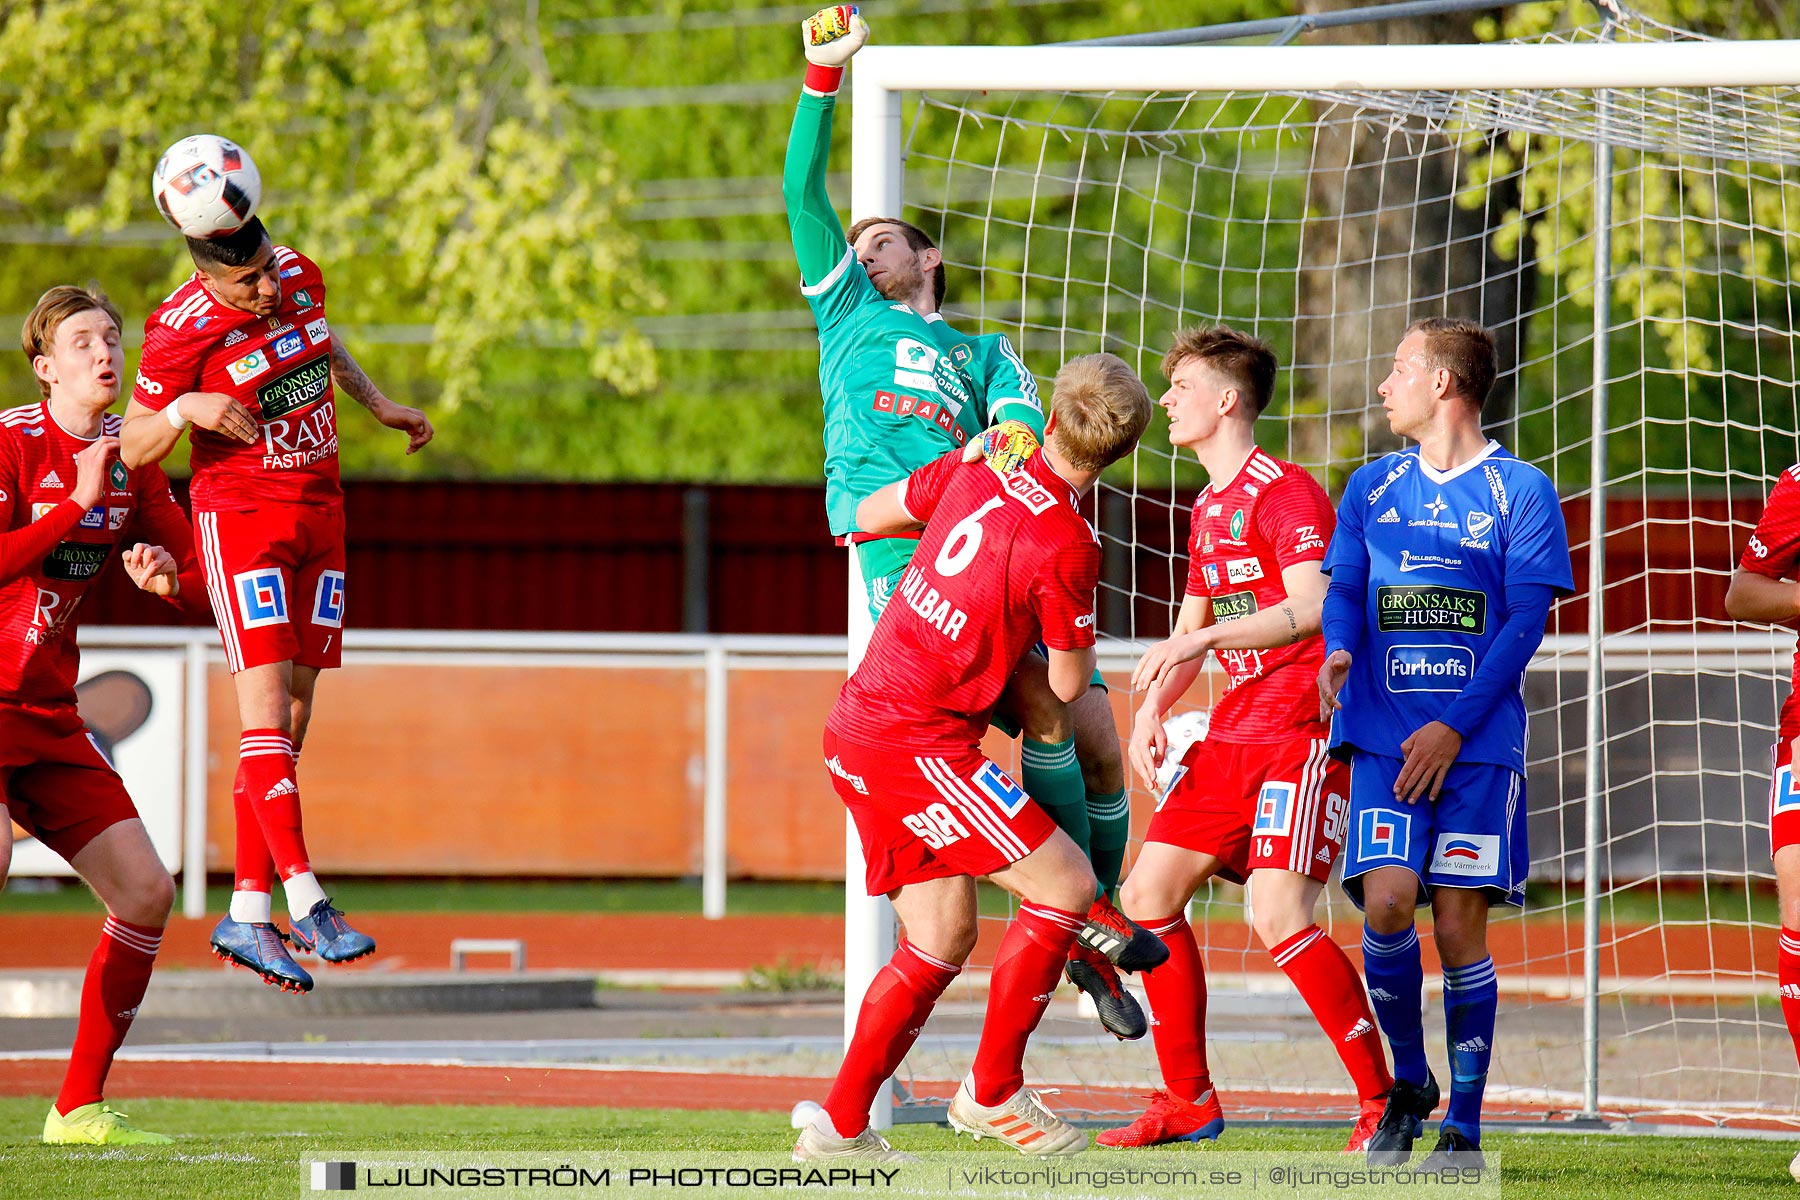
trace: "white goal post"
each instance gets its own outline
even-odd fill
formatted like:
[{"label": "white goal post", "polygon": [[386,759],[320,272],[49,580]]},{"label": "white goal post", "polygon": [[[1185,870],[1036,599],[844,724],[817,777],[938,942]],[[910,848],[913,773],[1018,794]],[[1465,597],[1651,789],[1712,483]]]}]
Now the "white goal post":
[{"label": "white goal post", "polygon": [[[851,75],[852,219],[905,213],[908,206],[906,100],[913,94],[1091,94],[1098,103],[1121,96],[1237,93],[1324,96],[1326,104],[1355,104],[1370,93],[1573,92],[1587,96],[1582,125],[1568,134],[1591,144],[1596,177],[1611,180],[1610,90],[1800,87],[1800,41],[1739,42],[1679,40],[1553,44],[1330,46],[1073,47],[868,46],[855,57]],[[1578,1087],[1544,1094],[1562,1097],[1563,1111],[1593,1117],[1602,1113],[1599,1052],[1602,1035],[1600,949],[1601,820],[1607,797],[1603,746],[1627,732],[1607,729],[1608,651],[1631,641],[1648,677],[1657,674],[1658,648],[1685,645],[1665,630],[1643,641],[1649,624],[1605,632],[1607,484],[1619,471],[1609,466],[1608,384],[1621,376],[1608,363],[1613,255],[1612,188],[1593,188],[1591,376],[1572,391],[1586,393],[1588,429],[1578,442],[1557,440],[1557,453],[1576,447],[1586,461],[1589,528],[1571,530],[1572,542],[1587,534],[1586,588],[1590,606],[1585,638],[1563,638],[1566,671],[1585,679],[1584,691],[1567,698],[1570,714],[1582,707],[1586,743],[1563,753],[1584,766],[1575,823],[1586,830],[1566,876],[1582,881],[1581,911],[1580,1044],[1584,1052]],[[845,1031],[849,1037],[865,989],[894,949],[891,905],[863,897],[856,834],[847,837]],[[869,626],[853,552],[849,601],[852,669],[866,643]],[[1760,471],[1766,485],[1775,473],[1762,464],[1726,471],[1723,484],[1741,489]],[[1743,660],[1722,641],[1708,653],[1768,673],[1766,650]],[[1051,356],[1020,346],[1040,380],[1055,372]],[[1704,673],[1697,639],[1678,669]],[[979,266],[982,247],[945,245],[947,260],[962,252]],[[885,1093],[874,1120],[879,1128],[893,1119]],[[1734,142],[1720,152],[1725,160],[1745,161]],[[1791,382],[1790,370],[1772,370],[1773,382]],[[1541,118],[1553,126],[1558,114],[1553,104]],[[1456,115],[1445,105],[1440,120],[1453,124]],[[1708,1113],[1732,1106],[1719,1100]],[[1655,436],[1634,426],[1633,436]]]}]

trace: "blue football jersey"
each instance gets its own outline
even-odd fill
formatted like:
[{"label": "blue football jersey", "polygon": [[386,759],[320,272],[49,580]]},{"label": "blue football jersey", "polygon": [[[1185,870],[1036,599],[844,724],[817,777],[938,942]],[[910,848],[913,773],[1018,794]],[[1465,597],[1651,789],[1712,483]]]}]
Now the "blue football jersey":
[{"label": "blue football jersey", "polygon": [[[1479,456],[1447,473],[1423,463],[1416,447],[1385,456],[1355,471],[1347,485],[1323,568],[1360,567],[1368,572],[1364,625],[1333,725],[1332,744],[1402,759],[1400,743],[1422,726],[1438,718],[1472,678],[1506,619],[1508,586],[1539,583],[1567,594],[1574,588],[1567,533],[1555,488],[1545,474],[1491,441]],[[1465,737],[1458,761],[1485,762],[1523,772],[1527,724],[1521,685],[1505,694],[1488,720]]]}]

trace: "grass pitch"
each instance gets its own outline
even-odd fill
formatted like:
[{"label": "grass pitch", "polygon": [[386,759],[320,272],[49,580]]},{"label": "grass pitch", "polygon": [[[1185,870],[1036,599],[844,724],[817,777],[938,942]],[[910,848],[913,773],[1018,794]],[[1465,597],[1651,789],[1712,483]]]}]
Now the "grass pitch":
[{"label": "grass pitch", "polygon": [[[615,1152],[788,1151],[794,1136],[782,1114],[655,1110],[268,1104],[155,1099],[121,1103],[137,1124],[176,1136],[175,1146],[125,1149],[44,1146],[37,1141],[49,1098],[0,1098],[0,1196],[53,1200],[180,1200],[219,1197],[250,1200],[311,1194],[302,1160],[351,1149],[402,1154],[494,1152],[560,1155]],[[1503,1157],[1503,1195],[1513,1198],[1731,1197],[1735,1200],[1793,1197],[1796,1187],[1786,1172],[1795,1143],[1747,1139],[1490,1134],[1486,1146]],[[1238,1127],[1229,1128],[1223,1149],[1237,1151],[1331,1150],[1341,1146],[1342,1132]],[[959,1144],[940,1126],[901,1126],[892,1137],[896,1146],[916,1152],[956,1151]],[[962,1154],[1016,1156],[988,1141],[976,1146],[964,1139]],[[1204,1145],[1178,1149],[1198,1161],[1219,1151]],[[1107,1163],[1125,1163],[1131,1153],[1104,1152]],[[1077,1163],[1094,1164],[1102,1155],[1092,1151]]]}]

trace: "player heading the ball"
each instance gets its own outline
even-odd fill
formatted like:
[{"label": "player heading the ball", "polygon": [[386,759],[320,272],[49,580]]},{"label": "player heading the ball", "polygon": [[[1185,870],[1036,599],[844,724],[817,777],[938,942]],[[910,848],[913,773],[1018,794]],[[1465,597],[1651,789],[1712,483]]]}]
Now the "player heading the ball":
[{"label": "player heading the ball", "polygon": [[1328,655],[1318,677],[1322,714],[1333,714],[1332,752],[1353,764],[1343,887],[1364,914],[1365,973],[1378,1022],[1391,1047],[1396,1081],[1368,1150],[1372,1165],[1403,1164],[1440,1096],[1423,1051],[1421,953],[1414,921],[1417,903],[1430,902],[1443,979],[1452,1093],[1433,1154],[1476,1152],[1480,1144],[1480,1110],[1495,1033],[1497,982],[1485,935],[1490,904],[1523,905],[1529,854],[1526,840],[1524,672],[1542,639],[1550,606],[1573,588],[1567,531],[1552,481],[1482,433],[1481,408],[1498,374],[1493,337],[1472,321],[1433,317],[1410,325],[1379,390],[1392,432],[1417,444],[1360,467],[1347,482],[1324,567],[1331,577],[1322,620]]},{"label": "player heading the ball", "polygon": [[1134,448],[1152,412],[1144,386],[1124,362],[1108,353],[1072,358],[1057,376],[1045,446],[1018,469],[1004,475],[953,450],[859,503],[859,527],[890,533],[923,528],[917,553],[828,719],[824,740],[825,765],[861,836],[869,895],[887,895],[905,928],[898,949],[868,987],[848,1051],[819,1117],[801,1132],[797,1159],[895,1154],[867,1124],[875,1092],[893,1073],[976,944],[976,877],[987,876],[1022,901],[996,954],[984,1024],[973,1067],[949,1106],[949,1120],[957,1130],[993,1137],[1028,1154],[1070,1154],[1085,1148],[1085,1134],[1050,1112],[1023,1082],[1022,1059],[1027,1040],[1043,1015],[1094,893],[1096,876],[1078,846],[978,745],[1016,662],[1034,640],[1046,643],[1050,684],[1064,700],[1083,694],[1095,665],[1094,603],[1100,547],[1077,506],[1105,467]]},{"label": "player heading the ball", "polygon": [[258,217],[218,238],[186,240],[196,271],[147,318],[143,355],[122,431],[123,459],[131,467],[161,461],[191,424],[193,479],[191,495],[207,578],[242,721],[239,764],[233,790],[236,833],[234,889],[230,908],[210,939],[214,952],[288,991],[309,991],[313,981],[288,953],[271,917],[271,889],[277,870],[283,883],[293,944],[332,963],[372,954],[375,941],[350,926],[314,876],[303,835],[297,760],[310,718],[319,671],[340,665],[347,596],[335,398],[339,389],[407,439],[408,454],[424,447],[434,433],[422,411],[392,402],[371,382],[327,322],[327,287],[317,264],[290,247],[273,244]]},{"label": "player heading the ball", "polygon": [[1202,883],[1215,876],[1252,886],[1255,932],[1307,1003],[1354,1082],[1362,1109],[1347,1149],[1364,1149],[1393,1083],[1361,982],[1346,955],[1316,923],[1317,901],[1343,844],[1350,769],[1327,755],[1328,723],[1319,715],[1315,683],[1325,653],[1319,631],[1327,580],[1320,568],[1335,521],[1326,492],[1303,468],[1269,456],[1254,442],[1255,421],[1273,399],[1278,363],[1267,343],[1232,328],[1182,331],[1163,358],[1170,444],[1193,451],[1211,479],[1193,503],[1185,594],[1173,635],[1145,653],[1132,685],[1147,692],[1132,729],[1130,759],[1152,793],[1168,745],[1162,719],[1193,683],[1208,654],[1215,654],[1230,678],[1226,693],[1213,708],[1206,737],[1190,746],[1156,811],[1121,897],[1126,912],[1165,940],[1172,957],[1143,978],[1157,1023],[1152,1031],[1165,1086],[1133,1125],[1099,1134],[1100,1145],[1123,1147],[1217,1138],[1225,1123],[1205,1054],[1206,990],[1204,966],[1184,909]]}]

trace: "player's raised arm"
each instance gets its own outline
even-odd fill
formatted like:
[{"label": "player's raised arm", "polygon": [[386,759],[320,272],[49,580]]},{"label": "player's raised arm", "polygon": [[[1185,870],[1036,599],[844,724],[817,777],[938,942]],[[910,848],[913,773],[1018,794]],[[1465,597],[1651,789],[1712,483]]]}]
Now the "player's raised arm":
[{"label": "player's raised arm", "polygon": [[363,370],[334,332],[330,351],[331,377],[335,386],[367,410],[383,425],[406,433],[408,437],[407,455],[413,454],[430,442],[436,432],[422,410],[395,403],[386,397]]},{"label": "player's raised arm", "polygon": [[[855,275],[855,256],[826,188],[835,98],[847,63],[868,37],[868,27],[852,6],[840,5],[823,9],[802,23],[803,47],[809,64],[786,150],[783,172],[783,194],[796,256],[801,272],[803,291],[815,305],[838,284]],[[829,323],[835,310],[820,309],[820,324]]]}]

